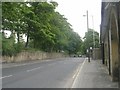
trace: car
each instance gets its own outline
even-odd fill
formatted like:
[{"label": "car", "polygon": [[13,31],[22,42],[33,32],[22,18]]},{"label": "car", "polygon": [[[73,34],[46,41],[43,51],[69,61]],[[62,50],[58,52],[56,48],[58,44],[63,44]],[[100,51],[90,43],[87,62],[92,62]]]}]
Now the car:
[{"label": "car", "polygon": [[78,55],[78,57],[82,57],[82,55]]}]

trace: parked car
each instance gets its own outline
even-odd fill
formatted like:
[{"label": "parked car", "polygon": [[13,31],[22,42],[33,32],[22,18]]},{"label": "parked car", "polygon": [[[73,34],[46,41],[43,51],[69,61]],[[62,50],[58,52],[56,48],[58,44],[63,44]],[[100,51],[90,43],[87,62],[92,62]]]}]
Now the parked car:
[{"label": "parked car", "polygon": [[78,57],[82,57],[82,55],[78,55]]}]

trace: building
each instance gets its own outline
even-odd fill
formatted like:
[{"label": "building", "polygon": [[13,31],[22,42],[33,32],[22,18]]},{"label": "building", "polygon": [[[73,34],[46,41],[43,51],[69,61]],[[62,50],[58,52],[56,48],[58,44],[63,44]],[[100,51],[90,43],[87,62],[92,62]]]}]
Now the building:
[{"label": "building", "polygon": [[102,56],[102,60],[103,64],[105,64],[107,66],[109,73],[112,77],[112,81],[118,81],[120,85],[120,2],[102,2],[101,11],[101,22],[100,37],[101,48],[102,54],[101,52]]}]

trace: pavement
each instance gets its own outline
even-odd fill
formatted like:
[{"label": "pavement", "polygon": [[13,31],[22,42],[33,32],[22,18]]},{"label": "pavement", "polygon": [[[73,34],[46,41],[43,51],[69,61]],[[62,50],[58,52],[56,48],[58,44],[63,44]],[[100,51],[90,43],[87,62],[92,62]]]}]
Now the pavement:
[{"label": "pavement", "polygon": [[3,71],[3,75],[5,78],[3,77],[3,87],[10,87],[15,88],[13,87],[22,88],[44,88],[83,88],[118,88],[118,82],[112,82],[111,78],[112,77],[108,75],[108,71],[106,66],[103,65],[101,60],[90,60],[92,61],[88,62],[87,58],[65,58],[65,61],[63,57],[60,61],[52,60],[51,61],[49,60],[43,61],[42,63],[38,61],[26,63],[16,63],[4,64],[2,65]]},{"label": "pavement", "polygon": [[112,82],[112,81],[111,77],[108,73],[107,67],[103,65],[101,60],[92,60],[89,62],[88,62],[87,58],[83,66],[82,67],[82,68],[79,72],[76,78],[72,87],[73,88],[118,88],[118,82]]}]

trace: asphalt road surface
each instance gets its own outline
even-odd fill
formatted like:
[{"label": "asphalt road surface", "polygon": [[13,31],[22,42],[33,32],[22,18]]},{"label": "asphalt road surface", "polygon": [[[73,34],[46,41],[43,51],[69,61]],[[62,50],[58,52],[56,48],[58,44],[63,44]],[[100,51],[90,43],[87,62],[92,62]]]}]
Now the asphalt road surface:
[{"label": "asphalt road surface", "polygon": [[78,70],[82,65],[85,59],[86,58],[61,58],[63,59],[50,60],[42,61],[35,63],[32,62],[31,64],[17,65],[13,67],[5,68],[2,69],[2,77],[0,79],[2,79],[2,88],[71,88],[77,75]]}]

